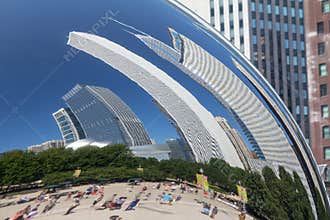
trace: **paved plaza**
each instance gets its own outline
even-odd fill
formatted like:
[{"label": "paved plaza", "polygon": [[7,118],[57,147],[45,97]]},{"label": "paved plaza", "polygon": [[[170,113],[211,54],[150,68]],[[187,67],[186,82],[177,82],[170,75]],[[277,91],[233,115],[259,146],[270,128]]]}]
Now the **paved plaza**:
[{"label": "paved plaza", "polygon": [[[214,219],[224,220],[239,219],[238,215],[239,213],[236,209],[222,202],[206,198],[203,198],[201,194],[187,193],[182,194],[182,199],[170,205],[160,204],[156,199],[164,190],[163,186],[158,190],[153,188],[154,183],[145,183],[138,186],[134,186],[133,188],[126,183],[117,183],[115,184],[106,185],[104,188],[105,195],[103,199],[109,198],[112,194],[116,193],[118,198],[122,196],[127,197],[126,201],[123,205],[121,210],[111,210],[107,209],[103,210],[95,210],[95,208],[91,206],[93,201],[98,197],[94,195],[81,199],[80,204],[71,214],[65,216],[64,214],[73,202],[72,199],[66,200],[65,196],[61,197],[57,202],[54,208],[45,214],[40,214],[40,213],[48,203],[48,202],[42,203],[39,208],[39,214],[32,218],[32,219],[49,220],[71,219],[78,220],[109,219],[110,216],[115,215],[119,215],[124,220],[183,220],[181,219],[195,220],[211,219],[210,217],[203,214],[201,214],[202,204],[197,203],[195,199],[204,201],[218,207],[219,212]],[[34,201],[27,203],[0,208],[0,218],[1,220],[15,215],[17,211],[24,209],[28,204],[33,208],[38,204]],[[123,211],[134,199],[136,194],[141,191],[143,186],[147,186],[147,190],[142,194],[140,203],[138,205],[134,210],[128,211]],[[13,198],[0,200],[1,203],[16,201],[23,196],[21,195]],[[78,187],[74,187],[69,191],[76,190],[84,191],[88,186],[82,186]],[[23,195],[29,197],[36,197],[40,192]],[[179,188],[173,192],[173,195],[179,195],[180,193]],[[152,194],[146,199],[145,197],[148,193]],[[254,219],[249,216],[245,219]]]}]

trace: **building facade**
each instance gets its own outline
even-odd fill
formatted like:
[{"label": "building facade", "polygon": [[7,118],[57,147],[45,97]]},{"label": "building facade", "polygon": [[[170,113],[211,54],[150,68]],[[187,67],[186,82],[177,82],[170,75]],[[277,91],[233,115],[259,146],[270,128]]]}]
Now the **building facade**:
[{"label": "building facade", "polygon": [[252,153],[249,149],[236,129],[234,129],[231,127],[226,119],[221,117],[215,117],[220,127],[221,126],[222,127],[233,144],[246,170],[251,170],[252,168],[250,162],[251,159],[253,159]]},{"label": "building facade", "polygon": [[[284,102],[298,123],[308,141],[309,139],[309,116],[306,60],[303,0],[284,1],[280,0],[273,1],[267,0],[203,0],[197,5],[194,0],[178,0],[183,4],[197,13],[217,30],[220,32],[254,64],[272,86]],[[211,10],[208,14],[196,7],[203,7]]]},{"label": "building facade", "polygon": [[62,140],[50,140],[52,141],[48,141],[41,144],[29,146],[27,149],[31,152],[37,153],[53,148],[59,148],[64,147],[65,142]]},{"label": "building facade", "polygon": [[[204,32],[213,39],[208,43],[215,42],[221,53],[216,57],[199,45],[204,43],[199,40],[199,44],[173,29],[169,27],[173,45],[171,52],[175,51],[180,57],[179,61],[175,60],[177,56],[172,57],[173,64],[210,92],[219,102],[223,102],[225,107],[231,108],[244,123],[254,137],[268,162],[275,168],[282,166],[291,173],[295,172],[299,175],[308,195],[314,215],[316,216],[316,193],[321,192],[324,204],[329,208],[329,201],[316,163],[308,145],[298,125],[279,97],[248,59],[247,59],[220,34],[204,25],[203,20],[196,18]],[[85,33],[71,32],[68,44],[89,54],[105,62],[134,81],[151,94],[156,101],[175,119],[178,109],[190,110],[178,105],[182,101],[196,107],[198,103],[192,97],[183,101],[181,97],[187,98],[188,94],[166,74],[149,62],[110,40],[98,36]],[[192,146],[193,152],[199,151],[201,156],[213,154],[213,148],[203,146],[204,140],[199,140],[200,145]],[[184,111],[183,123],[189,122],[191,116],[195,114],[199,118],[204,117],[203,111],[190,112]],[[184,124],[180,121],[176,121],[178,127],[188,134],[195,128]],[[227,148],[221,147],[221,153],[234,154],[228,151],[235,151],[235,147]],[[198,132],[192,132],[189,136],[199,137]],[[173,91],[179,93],[172,99],[171,95]],[[230,163],[232,158],[222,157]],[[172,90],[165,89],[168,85]],[[169,51],[162,50],[162,54]],[[169,103],[163,102],[169,99]],[[148,34],[143,36],[150,37]]]},{"label": "building facade", "polygon": [[[267,162],[271,162],[275,167],[282,166],[290,173],[297,172],[301,179],[308,194],[310,203],[316,220],[318,205],[321,198],[316,194],[320,193],[324,204],[329,211],[329,200],[315,160],[309,147],[295,119],[275,91],[258,70],[242,53],[204,20],[172,0],[166,1],[145,1],[147,5],[137,4],[133,7],[125,7],[121,4],[114,1],[113,6],[128,14],[143,13],[143,25],[140,19],[127,19],[120,21],[112,19],[113,24],[110,33],[102,33],[106,38],[84,33],[71,32],[68,44],[101,60],[112,67],[109,72],[116,75],[120,72],[139,85],[153,97],[176,120],[175,110],[181,105],[182,98],[186,98],[187,93],[176,87],[171,87],[175,77],[179,79],[182,86],[186,86],[194,92],[196,87],[198,92],[211,92],[214,97],[206,97],[228,103],[217,108],[217,102],[206,106],[219,115],[234,123],[241,134],[242,132],[227,108],[231,108],[251,132],[264,155]],[[178,64],[173,64],[154,53],[144,44],[132,35],[140,35],[157,38],[173,49],[180,57]],[[179,128],[184,127],[185,119],[188,123],[192,114],[203,117],[203,112],[191,111],[189,112],[179,112],[184,121],[176,121]],[[175,30],[177,36],[183,40],[183,46],[178,40],[174,46],[169,39],[168,28]],[[169,93],[161,92],[166,86],[177,92],[174,101]],[[198,103],[191,100],[187,103],[183,100],[183,104],[190,106]],[[200,139],[201,144],[194,146],[197,151],[206,139]],[[207,143],[206,154],[212,152],[212,148]],[[194,127],[190,127],[183,132],[191,132]],[[82,56],[85,61],[89,62],[88,57]],[[170,16],[156,16],[162,13]],[[153,10],[143,10],[147,6]],[[224,152],[229,149],[221,148]],[[199,96],[203,100],[203,95]]]},{"label": "building facade", "polygon": [[87,138],[91,138],[99,142],[105,142],[113,144],[125,144],[128,146],[135,146],[151,144],[151,140],[142,123],[134,113],[118,96],[108,89],[100,87],[76,85],[76,86],[63,96],[63,99],[69,107],[80,123],[83,130]]},{"label": "building facade", "polygon": [[194,159],[191,151],[189,148],[188,144],[183,140],[181,139],[175,139],[171,138],[166,140],[166,143],[169,147],[171,151],[171,153],[170,158],[175,159],[179,159],[188,160],[190,161]]},{"label": "building facade", "polygon": [[133,146],[128,149],[130,149],[134,156],[148,158],[154,158],[160,161],[163,160],[169,160],[171,157],[171,150],[167,144],[154,144],[150,145],[138,146]]},{"label": "building facade", "polygon": [[80,124],[80,123],[72,112],[70,108],[62,108],[57,111],[57,112],[53,113],[53,116],[56,121],[62,136],[65,145],[67,145],[81,139],[83,139],[86,137],[84,132]]},{"label": "building facade", "polygon": [[[207,90],[222,104],[232,112],[233,118],[239,122],[238,124],[243,123],[249,132],[246,136],[252,135],[258,146],[258,150],[253,149],[255,153],[262,152],[263,157],[258,159],[266,160],[275,167],[282,166],[288,170],[297,172],[303,180],[306,187],[308,187],[306,178],[299,162],[300,159],[296,156],[294,151],[282,128],[277,125],[279,118],[274,117],[271,111],[254,91],[241,79],[239,75],[235,74],[233,69],[239,70],[244,76],[249,77],[249,72],[232,56],[230,57],[231,63],[226,63],[213,56],[199,45],[187,37],[177,32],[175,29],[168,28],[172,44],[172,48],[158,40],[150,36],[136,35],[140,40],[161,57],[167,60],[176,66]],[[248,163],[246,157],[242,157],[243,165]],[[240,148],[239,155],[243,155]]]},{"label": "building facade", "polygon": [[[68,44],[74,47],[90,54],[95,57],[100,59],[129,78],[151,95],[155,102],[161,109],[176,125],[182,136],[188,144],[193,153],[195,160],[199,162],[208,162],[212,157],[224,159],[233,166],[244,168],[233,146],[223,130],[219,127],[212,114],[203,107],[193,95],[177,82],[160,69],[140,56],[113,42],[95,35],[71,31]],[[87,44],[80,44],[83,40]]]},{"label": "building facade", "polygon": [[[330,85],[329,71],[330,67],[330,52],[329,54],[330,46],[330,1],[327,0],[323,1],[305,1],[305,14],[306,34],[306,43],[308,75],[309,91],[310,120],[311,136],[311,145],[313,152],[318,164],[326,164],[330,167],[330,126],[329,111],[330,99],[328,93],[328,89]],[[324,178],[328,183],[330,180],[330,170],[326,167],[324,170]]]}]

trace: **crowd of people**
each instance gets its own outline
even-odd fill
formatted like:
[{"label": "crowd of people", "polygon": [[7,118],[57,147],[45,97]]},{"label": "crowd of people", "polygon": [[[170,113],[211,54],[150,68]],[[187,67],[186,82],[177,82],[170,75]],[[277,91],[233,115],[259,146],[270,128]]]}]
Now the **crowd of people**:
[{"label": "crowd of people", "polygon": [[[136,191],[138,188],[138,192],[133,196],[133,200],[129,202],[127,197],[122,195],[112,194],[105,195],[104,186],[100,185],[93,185],[89,186],[83,191],[71,191],[63,193],[57,193],[49,194],[45,191],[40,193],[34,200],[35,204],[33,208],[30,204],[23,209],[18,211],[15,215],[10,218],[6,218],[6,220],[29,220],[36,216],[45,214],[54,209],[54,208],[58,203],[72,201],[71,205],[66,210],[62,215],[70,215],[80,206],[81,200],[86,199],[93,198],[90,207],[96,210],[113,210],[134,211],[142,201],[150,200],[152,193],[157,193],[152,197],[156,198],[156,202],[162,205],[167,205],[171,206],[182,200],[185,193],[198,195],[198,188],[192,187],[183,182],[178,185],[176,182],[166,182],[162,183],[156,183],[151,186],[152,190],[148,189],[147,184],[134,184],[127,190],[130,192]],[[213,200],[219,198],[220,194],[212,190],[209,194],[205,194],[202,200],[195,199],[198,203],[202,204],[201,214],[206,215],[213,219],[214,219],[220,210],[217,206],[213,206],[205,200],[206,198]],[[112,215],[108,218],[111,220],[119,220],[123,218],[118,215]],[[31,199],[24,197],[18,201],[25,202],[31,202]],[[239,217],[240,220],[244,220],[246,215],[242,212]],[[65,197],[61,201],[60,200],[61,197]],[[41,209],[41,203],[42,205],[43,209]]]}]

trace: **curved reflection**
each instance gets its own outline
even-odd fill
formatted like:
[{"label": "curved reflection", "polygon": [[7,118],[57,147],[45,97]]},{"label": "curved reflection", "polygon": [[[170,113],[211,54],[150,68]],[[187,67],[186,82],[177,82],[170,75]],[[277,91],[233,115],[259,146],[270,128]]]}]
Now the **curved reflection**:
[{"label": "curved reflection", "polygon": [[[117,23],[113,29],[115,36],[106,36],[111,42],[116,42],[118,51],[105,46],[107,41],[103,39],[101,44],[96,43],[99,37],[86,34],[79,34],[81,42],[69,43],[73,46],[85,51],[101,59],[136,82],[150,94],[155,100],[156,105],[172,120],[179,133],[184,137],[197,161],[205,161],[214,156],[225,159],[230,163],[242,167],[260,170],[265,166],[271,166],[276,170],[280,165],[291,171],[297,171],[307,191],[315,215],[315,201],[316,189],[322,193],[324,203],[329,207],[329,203],[323,183],[319,175],[314,158],[299,128],[281,100],[261,75],[245,57],[217,32],[192,13],[174,2],[170,1],[175,7],[164,7],[163,11],[171,15],[158,21],[152,26],[148,23],[143,31],[138,30],[139,21],[132,21],[132,26],[116,20],[111,20]],[[172,74],[169,66],[175,67],[177,74],[185,73],[212,94],[226,111],[230,113],[231,118],[227,118],[227,123],[239,125],[240,131],[236,134],[241,138],[234,138],[235,131],[227,130],[223,120],[219,119],[217,129],[213,116],[208,113],[192,95],[170,77],[170,81],[178,86],[174,91],[180,87],[180,92],[175,93],[158,82]],[[130,65],[127,65],[128,54],[119,54],[121,47],[142,59],[140,63],[130,61]],[[245,145],[250,147],[256,157],[251,156],[249,152],[237,147]],[[154,68],[147,70],[145,65],[154,64]],[[246,143],[239,145],[232,144],[238,140]],[[158,60],[150,53],[150,49],[157,54]],[[181,98],[185,93],[191,102]],[[97,54],[99,49],[103,50],[102,54]],[[194,111],[197,105],[200,111]],[[125,12],[125,7],[118,7]],[[182,13],[177,6],[187,14]],[[95,41],[91,45],[88,41]],[[203,118],[206,114],[208,119]],[[131,12],[132,8],[126,11]]]},{"label": "curved reflection", "polygon": [[217,123],[211,114],[198,102],[196,98],[178,83],[161,70],[144,59],[121,46],[104,38],[85,33],[71,32],[68,44],[93,56],[100,59],[122,73],[140,86],[150,94],[165,113],[175,122],[175,126],[179,129],[190,148],[196,161],[201,162],[207,162],[213,157],[222,158],[232,165],[243,168],[243,166],[232,144],[225,133]]}]

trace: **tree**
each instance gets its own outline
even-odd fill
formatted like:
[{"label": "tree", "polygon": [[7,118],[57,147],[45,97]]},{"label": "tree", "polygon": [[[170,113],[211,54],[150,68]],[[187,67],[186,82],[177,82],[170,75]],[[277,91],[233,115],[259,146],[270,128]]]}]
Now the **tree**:
[{"label": "tree", "polygon": [[324,205],[320,194],[318,189],[315,186],[315,189],[314,189],[316,193],[316,200],[315,204],[318,218],[320,220],[329,220],[330,218],[329,214],[328,214],[326,209]]},{"label": "tree", "polygon": [[33,153],[18,150],[14,150],[9,152],[4,153],[1,158],[2,170],[2,185],[9,185],[25,183],[29,183],[37,180],[42,177],[42,173],[40,173],[40,168],[38,163]]},{"label": "tree", "polygon": [[245,187],[246,185],[249,200],[248,201],[248,206],[252,209],[255,214],[259,216],[267,219],[278,220],[286,219],[286,213],[282,211],[275,201],[268,189],[265,183],[262,179],[260,175],[258,173],[252,172],[247,175],[247,179],[245,181]]},{"label": "tree", "polygon": [[295,172],[293,172],[294,180],[294,184],[296,188],[296,196],[295,200],[297,203],[298,208],[303,214],[303,218],[306,219],[315,219],[313,214],[311,206],[306,189],[302,183],[300,178],[299,175]]},{"label": "tree", "polygon": [[263,168],[262,172],[265,182],[266,185],[270,193],[274,199],[274,203],[276,203],[276,206],[279,207],[280,211],[283,215],[284,219],[288,219],[288,214],[281,204],[281,202],[280,204],[282,192],[280,180],[276,175],[272,169],[268,167],[264,167],[266,168]]},{"label": "tree", "polygon": [[73,169],[72,165],[73,161],[72,156],[73,152],[71,149],[59,148],[52,148],[47,150],[46,150],[36,154],[36,158],[37,158],[39,164],[40,164],[43,175],[44,175],[57,172],[66,171],[72,171]]}]

